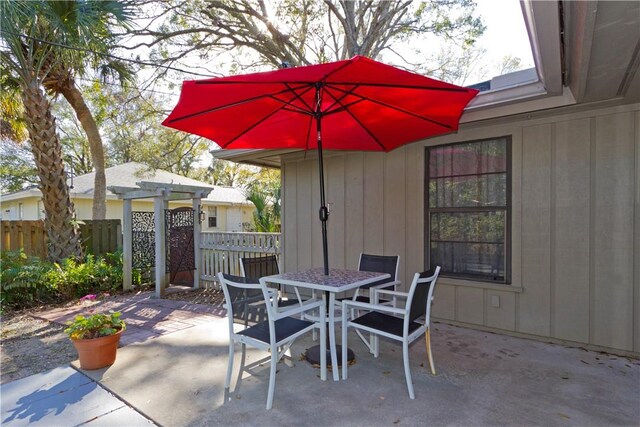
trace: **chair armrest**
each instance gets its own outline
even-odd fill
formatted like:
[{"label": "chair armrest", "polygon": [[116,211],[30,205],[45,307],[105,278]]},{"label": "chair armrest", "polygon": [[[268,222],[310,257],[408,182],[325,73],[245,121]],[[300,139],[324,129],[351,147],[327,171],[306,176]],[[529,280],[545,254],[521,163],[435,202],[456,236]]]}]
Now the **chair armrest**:
[{"label": "chair armrest", "polygon": [[397,296],[402,297],[408,297],[408,293],[399,291],[395,291],[380,289],[374,289],[374,293],[377,294],[385,294]]},{"label": "chair armrest", "polygon": [[395,281],[386,282],[375,286],[371,286],[369,289],[373,290],[374,289],[387,288],[393,286],[393,287],[395,290],[399,284],[400,286],[401,282],[397,280]]},{"label": "chair armrest", "polygon": [[395,314],[406,314],[407,309],[401,309],[390,306],[376,304],[366,303],[350,300],[343,300],[342,302],[343,310],[347,310],[351,308],[355,308],[367,310],[372,311],[376,311]]},{"label": "chair armrest", "polygon": [[275,315],[274,320],[278,320],[287,317],[315,309],[320,308],[324,303],[320,300],[308,300],[297,306],[290,306],[293,308],[287,308],[286,310],[280,311]]}]

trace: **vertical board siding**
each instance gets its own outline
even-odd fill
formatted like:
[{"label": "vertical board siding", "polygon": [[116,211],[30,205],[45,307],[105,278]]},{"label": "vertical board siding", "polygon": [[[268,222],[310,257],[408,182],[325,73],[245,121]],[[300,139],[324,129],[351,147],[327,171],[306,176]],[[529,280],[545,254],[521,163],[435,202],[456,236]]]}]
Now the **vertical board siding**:
[{"label": "vertical board siding", "polygon": [[289,163],[285,163],[283,167],[283,175],[284,187],[282,192],[283,198],[287,203],[283,203],[282,216],[282,228],[283,232],[286,237],[286,241],[284,246],[286,250],[283,255],[284,262],[282,266],[285,271],[294,271],[298,269],[298,260],[297,255],[298,251],[297,240],[297,229],[305,225],[297,223],[297,213],[298,209],[297,202],[297,184],[299,180],[297,176],[298,165],[294,162]]},{"label": "vertical board siding", "polygon": [[[486,326],[510,331],[515,331],[515,320],[516,316],[515,309],[515,294],[510,292],[503,292],[491,290],[486,290],[486,303],[485,307],[486,319]],[[494,307],[492,304],[492,298],[496,297],[498,298],[498,307]]]},{"label": "vertical board siding", "polygon": [[385,155],[384,190],[384,208],[383,228],[379,232],[384,235],[383,248],[383,252],[378,254],[391,255],[400,255],[399,266],[399,280],[404,284],[403,289],[407,290],[407,279],[404,275],[405,227],[405,212],[406,207],[405,186],[405,156],[404,152],[407,147],[401,147]]},{"label": "vertical board siding", "polygon": [[595,152],[595,182],[594,255],[595,278],[593,324],[593,336],[594,344],[616,348],[629,349],[633,347],[633,237],[634,143],[633,114],[627,113],[596,118]]},{"label": "vertical board siding", "polygon": [[330,209],[330,213],[328,222],[329,264],[331,268],[345,269],[345,263],[345,168],[345,156],[332,156],[326,159],[325,166],[326,194],[326,201]]},{"label": "vertical board siding", "polygon": [[436,282],[436,287],[434,291],[434,300],[432,310],[432,315],[437,318],[448,320],[456,320],[456,315],[455,311],[456,303],[456,297],[455,295],[457,287],[443,284],[442,285],[440,280]]},{"label": "vertical board siding", "polygon": [[346,268],[354,268],[358,265],[359,255],[363,251],[364,239],[364,226],[363,222],[364,212],[364,153],[352,153],[347,155],[345,162],[345,252]]},{"label": "vertical board siding", "polygon": [[468,288],[459,286],[456,290],[456,320],[461,322],[480,325],[484,325],[484,290],[477,288]]},{"label": "vertical board siding", "polygon": [[302,232],[305,229],[304,224],[310,224],[314,221],[318,222],[318,217],[317,210],[319,206],[315,206],[313,203],[312,191],[311,168],[307,167],[297,167],[297,173],[296,186],[295,190],[297,203],[296,216],[295,220],[297,225],[295,230],[297,238],[297,262],[296,269],[303,269],[313,267],[312,252],[312,238],[311,233]]},{"label": "vertical board siding", "polygon": [[[436,289],[433,313],[435,318],[624,350],[640,352],[640,105],[623,110],[605,109],[500,125],[480,126],[461,131],[457,134],[408,145],[388,153],[331,153],[326,157],[328,200],[334,203],[328,226],[330,231],[329,250],[335,267],[354,268],[359,252],[401,255],[400,273],[404,289],[415,272],[424,269],[424,197],[425,147],[435,145],[508,135],[512,137],[512,195],[511,276],[514,293],[507,287],[485,287],[481,284],[441,278]],[[284,160],[284,236],[287,247],[284,256],[289,270],[322,265],[321,233],[317,213],[319,205],[317,158]]]},{"label": "vertical board siding", "polygon": [[[306,230],[311,230],[311,236],[312,250],[311,257],[313,266],[318,267],[323,266],[322,239],[321,223],[319,219],[320,197],[319,192],[320,192],[319,175],[317,160],[309,160],[298,165],[299,168],[306,167],[310,169],[311,175],[311,204],[312,218],[309,224],[298,224]],[[331,227],[331,220],[329,219],[328,227]]]},{"label": "vertical board siding", "polygon": [[635,175],[634,232],[634,257],[635,261],[634,268],[634,318],[633,322],[634,332],[634,351],[640,353],[640,112],[636,112],[634,125],[635,133]]},{"label": "vertical board siding", "polygon": [[555,195],[553,216],[555,234],[551,237],[555,255],[553,277],[554,288],[553,336],[557,338],[581,342],[587,342],[589,338],[589,249],[590,216],[588,215],[590,204],[590,118],[557,123],[554,143],[555,157],[554,171]]},{"label": "vertical board siding", "polygon": [[415,273],[424,270],[423,229],[421,225],[424,220],[424,212],[419,203],[422,198],[424,187],[424,180],[415,178],[421,176],[425,176],[419,174],[421,158],[420,151],[424,152],[424,147],[418,144],[412,144],[405,147],[405,210],[404,215],[405,221],[404,234],[405,238],[404,259],[404,279],[402,283],[402,290],[406,291]]},{"label": "vertical board siding", "polygon": [[384,162],[385,154],[379,153],[365,153],[364,180],[364,253],[381,254],[384,250],[384,235],[383,231],[384,215],[384,174],[385,176]]},{"label": "vertical board siding", "polygon": [[523,139],[522,192],[525,196],[522,201],[522,286],[524,290],[519,299],[519,331],[542,336],[550,336],[550,275],[551,267],[550,244],[550,204],[551,174],[551,124],[523,128]]}]

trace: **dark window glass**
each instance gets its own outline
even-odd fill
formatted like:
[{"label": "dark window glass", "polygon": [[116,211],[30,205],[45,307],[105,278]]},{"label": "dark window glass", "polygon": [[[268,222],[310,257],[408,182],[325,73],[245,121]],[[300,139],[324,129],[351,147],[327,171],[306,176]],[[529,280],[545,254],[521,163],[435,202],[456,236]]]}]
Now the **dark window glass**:
[{"label": "dark window glass", "polygon": [[216,227],[217,225],[217,217],[210,217],[212,216],[208,217],[208,226],[211,227]]},{"label": "dark window glass", "polygon": [[507,244],[508,240],[509,208],[509,139],[504,137],[494,139],[428,148],[427,179],[428,194],[426,224],[428,244],[428,259],[430,266],[438,265],[442,266],[442,274],[447,276],[485,280],[504,283],[508,282]]}]

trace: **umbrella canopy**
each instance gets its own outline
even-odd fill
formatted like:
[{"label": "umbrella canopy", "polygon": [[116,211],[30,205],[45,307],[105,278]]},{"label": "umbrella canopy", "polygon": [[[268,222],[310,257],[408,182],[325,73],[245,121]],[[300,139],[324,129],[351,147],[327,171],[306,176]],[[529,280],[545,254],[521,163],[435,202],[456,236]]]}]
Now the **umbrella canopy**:
[{"label": "umbrella canopy", "polygon": [[293,148],[318,150],[321,193],[320,218],[322,222],[325,273],[328,274],[328,260],[326,230],[328,211],[325,203],[322,149],[339,150],[388,151],[408,143],[455,131],[464,108],[479,91],[446,83],[403,70],[360,56],[348,60],[266,72],[184,82],[179,102],[169,116],[163,121],[163,125],[205,137],[227,149],[282,149]]}]

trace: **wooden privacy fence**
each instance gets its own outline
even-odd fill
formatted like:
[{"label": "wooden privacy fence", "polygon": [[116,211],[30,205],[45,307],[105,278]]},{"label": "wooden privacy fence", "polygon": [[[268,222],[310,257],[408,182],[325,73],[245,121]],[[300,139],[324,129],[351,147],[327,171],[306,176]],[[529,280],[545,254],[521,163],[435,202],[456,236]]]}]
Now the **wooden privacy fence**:
[{"label": "wooden privacy fence", "polygon": [[240,275],[239,258],[281,253],[281,233],[218,232],[202,232],[200,245],[202,254],[201,271],[201,280],[209,282],[217,281],[216,274],[220,272],[235,275]]},{"label": "wooden privacy fence", "polygon": [[[48,241],[43,220],[32,220],[28,221],[0,221],[1,236],[0,241],[0,251],[16,251],[22,249],[27,255],[45,258],[47,253],[46,247]],[[85,253],[100,255],[122,249],[122,237],[120,220],[84,220],[79,224],[81,239]]]}]

